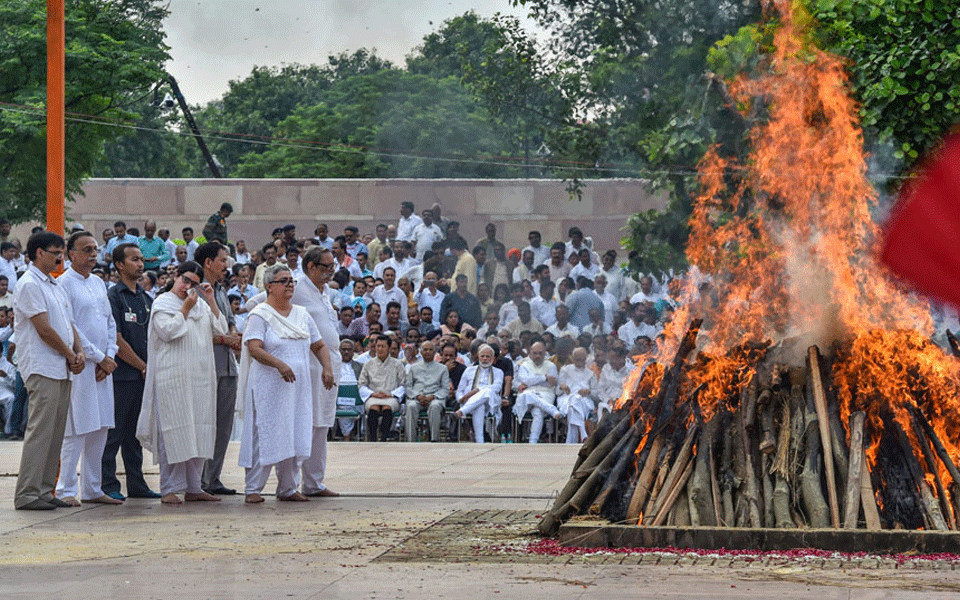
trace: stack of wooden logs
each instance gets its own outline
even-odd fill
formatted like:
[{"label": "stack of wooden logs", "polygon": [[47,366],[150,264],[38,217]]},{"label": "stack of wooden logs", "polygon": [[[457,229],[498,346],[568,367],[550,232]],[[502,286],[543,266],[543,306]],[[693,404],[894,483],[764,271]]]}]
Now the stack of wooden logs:
[{"label": "stack of wooden logs", "polygon": [[[563,522],[578,515],[601,516],[614,523],[650,526],[770,527],[785,528],[888,528],[957,530],[960,511],[960,471],[925,415],[914,404],[907,407],[912,438],[893,415],[866,416],[863,412],[852,412],[845,428],[830,382],[828,365],[816,346],[808,348],[805,368],[778,365],[779,355],[764,345],[746,345],[727,353],[742,358],[741,383],[732,387],[731,397],[711,400],[709,414],[705,414],[704,385],[688,390],[689,370],[705,367],[711,357],[702,355],[690,363],[687,359],[695,347],[700,321],[693,322],[671,363],[647,372],[663,375],[659,386],[638,385],[634,397],[604,417],[582,447],[570,478],[539,525],[540,533],[553,537]],[[878,441],[872,470],[865,451]],[[950,474],[949,486],[940,476],[941,469]]]}]

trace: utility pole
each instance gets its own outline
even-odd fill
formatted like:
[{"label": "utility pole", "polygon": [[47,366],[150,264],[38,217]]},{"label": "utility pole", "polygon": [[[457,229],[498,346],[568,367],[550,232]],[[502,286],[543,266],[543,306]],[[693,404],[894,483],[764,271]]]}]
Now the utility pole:
[{"label": "utility pole", "polygon": [[219,178],[223,177],[219,168],[208,148],[204,140],[181,91],[174,77],[169,74],[168,79],[174,95],[187,122],[214,177]]},{"label": "utility pole", "polygon": [[65,15],[64,0],[47,0],[47,103],[46,122],[47,144],[47,183],[46,226],[47,230],[61,235],[65,234]]}]

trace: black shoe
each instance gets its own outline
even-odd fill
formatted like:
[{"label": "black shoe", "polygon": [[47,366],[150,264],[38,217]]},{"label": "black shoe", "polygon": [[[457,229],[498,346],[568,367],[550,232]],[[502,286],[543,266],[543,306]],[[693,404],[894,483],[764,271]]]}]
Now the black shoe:
[{"label": "black shoe", "polygon": [[42,499],[38,498],[25,505],[16,507],[17,510],[53,510],[57,507],[55,505]]},{"label": "black shoe", "polygon": [[75,507],[75,506],[55,497],[51,497],[48,501],[47,499],[46,502],[56,508],[71,508]]},{"label": "black shoe", "polygon": [[206,490],[209,494],[226,496],[233,495],[237,495],[237,490],[228,488],[222,486],[217,487]]},{"label": "black shoe", "polygon": [[149,489],[145,492],[134,494],[133,493],[127,494],[131,498],[139,498],[156,499],[161,498],[161,494]]}]

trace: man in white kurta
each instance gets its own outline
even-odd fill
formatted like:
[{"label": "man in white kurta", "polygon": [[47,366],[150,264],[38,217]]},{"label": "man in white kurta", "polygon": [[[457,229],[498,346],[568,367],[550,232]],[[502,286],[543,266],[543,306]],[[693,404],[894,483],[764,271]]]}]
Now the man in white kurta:
[{"label": "man in white kurta", "polygon": [[[321,247],[312,247],[303,257],[303,275],[299,277],[291,302],[305,308],[316,325],[329,357],[334,381],[332,388],[319,387],[319,392],[314,399],[313,414],[313,439],[310,457],[302,462],[302,493],[307,496],[337,496],[338,494],[327,488],[324,482],[327,459],[327,438],[329,429],[333,426],[336,414],[338,384],[341,372],[341,359],[339,351],[338,314],[331,301],[332,293],[327,284],[334,273],[335,261],[332,252]],[[311,357],[311,369],[318,374],[323,370],[316,357]]]},{"label": "man in white kurta", "polygon": [[462,376],[455,396],[460,406],[455,415],[458,419],[469,415],[472,420],[475,442],[484,444],[484,420],[487,414],[494,416],[495,422],[490,435],[494,434],[499,423],[501,412],[501,397],[504,375],[501,369],[494,367],[495,354],[491,346],[484,344],[478,349],[478,364],[467,367]]},{"label": "man in white kurta", "polygon": [[593,395],[597,385],[596,375],[586,366],[587,350],[579,346],[573,352],[571,356],[573,362],[562,367],[559,372],[557,388],[561,395],[558,398],[558,408],[567,418],[567,432],[566,443],[571,444],[579,443],[586,439],[587,435],[586,422],[595,407]]},{"label": "man in white kurta", "polygon": [[198,273],[188,272],[177,276],[178,280],[190,281],[191,294],[196,294],[193,288],[203,286],[203,298],[194,298],[192,308],[176,293],[179,283],[175,283],[173,290],[159,295],[153,303],[148,335],[148,359],[143,403],[137,429],[137,437],[160,466],[161,493],[164,503],[181,503],[174,495],[185,492],[188,500],[215,500],[201,489],[201,477],[205,460],[213,457],[216,428],[216,373],[213,354],[212,335],[227,335],[228,329],[226,318],[216,307],[212,286],[208,283],[201,284]]},{"label": "man in white kurta", "polygon": [[[108,430],[114,426],[114,406],[113,379],[110,375],[116,366],[114,358],[118,350],[116,325],[103,281],[90,273],[96,262],[97,244],[92,234],[74,234],[67,244],[72,266],[58,278],[58,282],[69,297],[74,321],[84,350],[86,366],[81,373],[75,376],[71,390],[71,398],[60,457],[61,462],[60,475],[56,489],[57,497],[73,505],[79,497],[84,502],[118,504],[122,502],[105,495],[101,488],[101,466]],[[78,489],[77,467],[79,460],[82,468],[82,488]]]},{"label": "man in white kurta", "polygon": [[555,364],[551,361],[545,360],[546,351],[543,343],[537,342],[530,347],[529,357],[521,361],[516,372],[514,381],[518,393],[516,402],[513,409],[518,421],[522,421],[528,411],[532,414],[529,443],[534,444],[538,443],[543,428],[545,415],[549,415],[556,419],[562,414],[554,404],[558,372]]},{"label": "man in white kurta", "polygon": [[611,411],[622,394],[624,385],[634,366],[627,358],[627,349],[618,346],[611,349],[608,354],[608,362],[603,366],[599,378],[597,396],[599,402],[597,407],[598,415],[602,417],[603,413]]}]

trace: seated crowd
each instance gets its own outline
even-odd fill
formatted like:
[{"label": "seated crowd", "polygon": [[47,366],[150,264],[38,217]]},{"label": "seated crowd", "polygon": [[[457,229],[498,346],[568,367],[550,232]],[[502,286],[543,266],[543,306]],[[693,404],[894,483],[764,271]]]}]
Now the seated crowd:
[{"label": "seated crowd", "polygon": [[[199,240],[188,226],[178,240],[149,220],[141,232],[118,221],[97,240],[77,223],[67,241],[37,227],[26,248],[10,235],[10,224],[0,219],[0,407],[6,438],[22,439],[35,403],[36,374],[20,372],[16,347],[26,341],[29,327],[43,311],[26,300],[40,292],[15,290],[22,277],[32,283],[64,268],[78,283],[62,286],[74,315],[65,315],[67,338],[72,324],[78,346],[63,338],[58,353],[72,356],[71,373],[92,362],[84,386],[75,375],[66,436],[60,460],[67,466],[84,459],[82,490],[72,478],[55,496],[107,502],[124,500],[114,471],[116,452],[123,452],[129,496],[156,496],[143,482],[141,443],[160,460],[163,501],[210,500],[230,492],[218,480],[237,411],[241,425],[241,465],[247,469],[247,499],[256,503],[271,468],[277,471],[279,498],[300,500],[309,495],[334,495],[323,484],[327,439],[414,440],[539,441],[545,437],[581,443],[605,411],[611,410],[636,362],[651,354],[676,305],[669,281],[626,275],[613,248],[600,255],[578,227],[569,228],[566,239],[545,246],[538,231],[529,232],[527,247],[507,249],[490,222],[483,238],[470,245],[460,234],[458,221],[445,219],[438,204],[416,216],[412,202],[403,202],[398,223],[380,224],[368,234],[351,225],[332,238],[325,223],[303,238],[292,224],[274,230],[270,240],[250,247],[242,240],[227,242],[226,221],[233,209],[226,204],[210,218]],[[50,502],[42,490],[46,482],[18,494],[17,507]],[[185,360],[204,371],[192,379],[170,375]],[[85,428],[79,415],[99,411],[101,417]],[[63,259],[39,268],[50,251]],[[93,290],[88,282],[102,280],[102,289]]]}]

